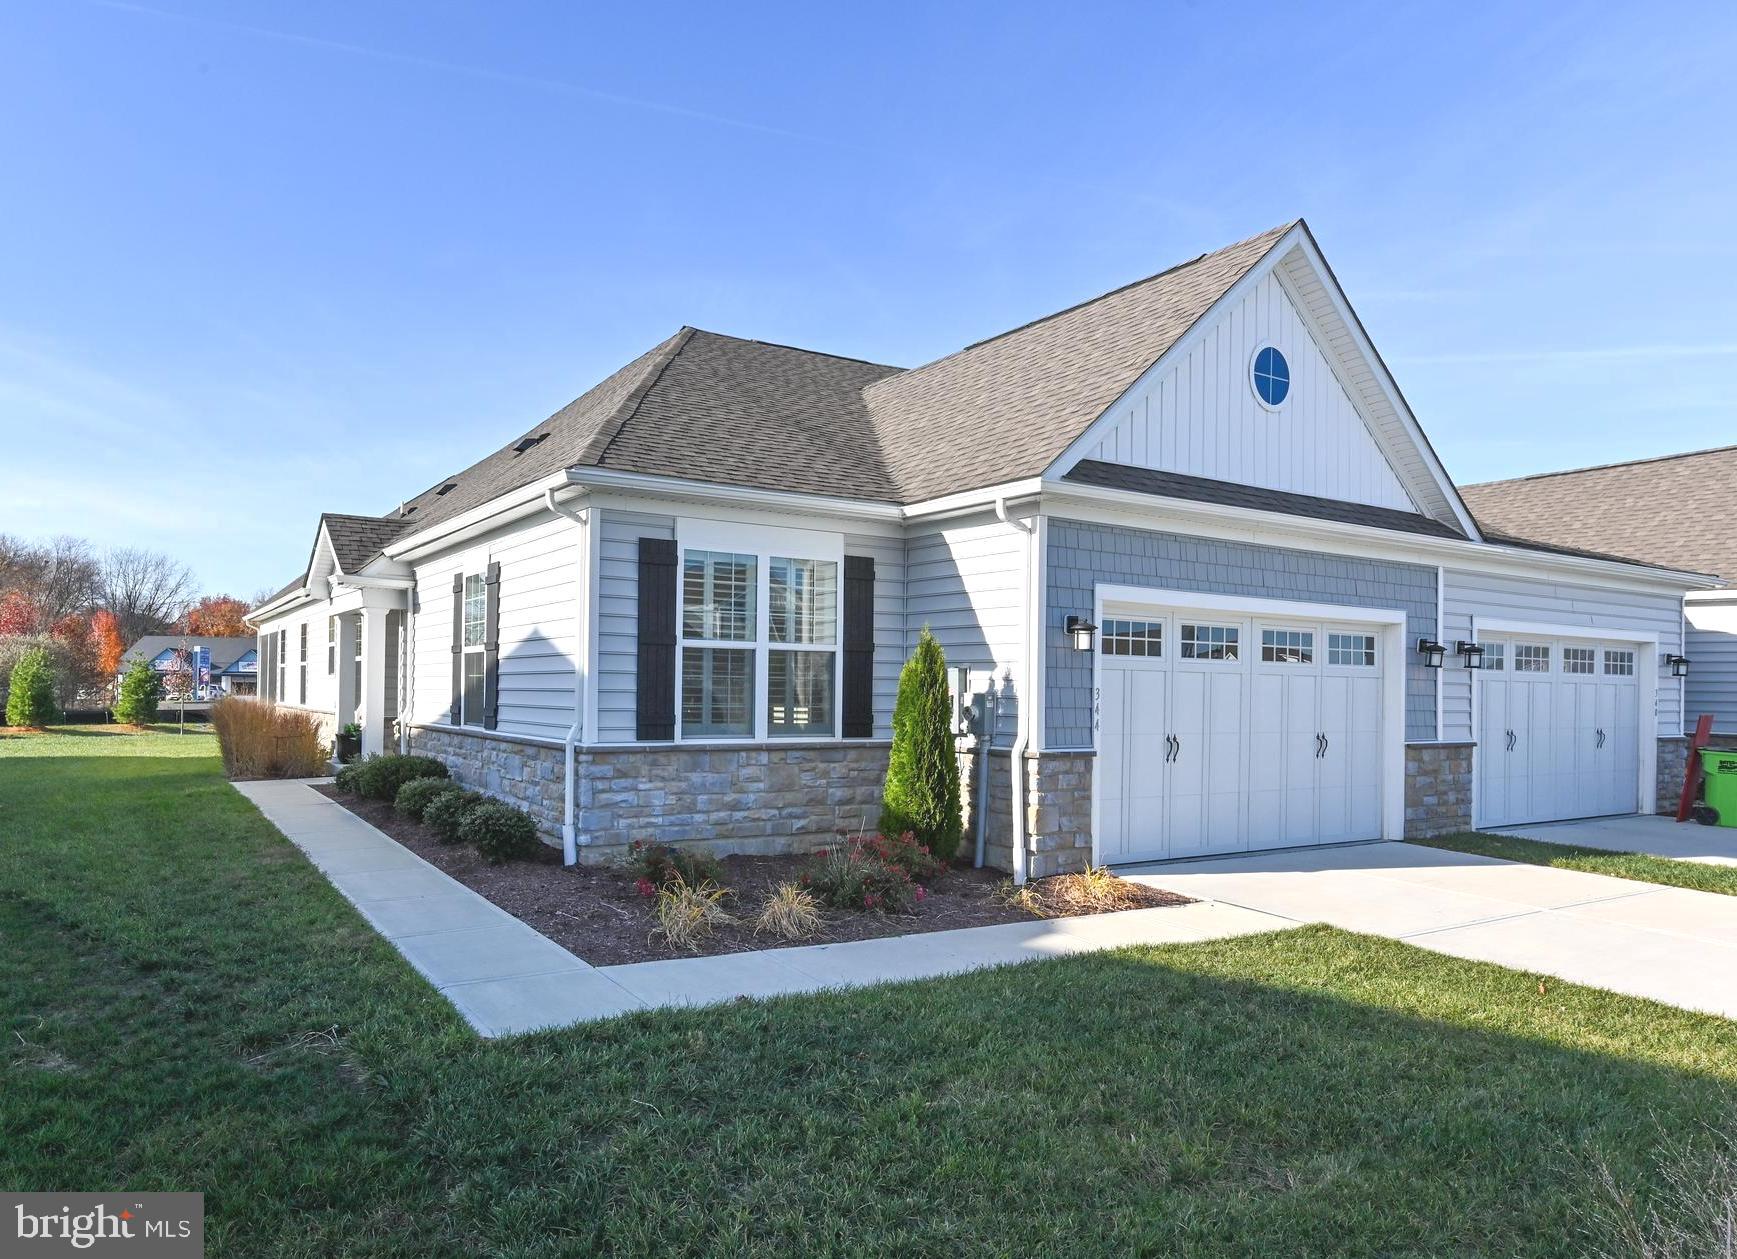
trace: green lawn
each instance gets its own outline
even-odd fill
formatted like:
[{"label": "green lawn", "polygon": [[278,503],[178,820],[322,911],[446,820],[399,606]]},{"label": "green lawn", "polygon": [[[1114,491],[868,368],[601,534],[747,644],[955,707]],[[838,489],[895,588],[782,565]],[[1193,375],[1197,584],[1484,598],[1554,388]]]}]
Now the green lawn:
[{"label": "green lawn", "polygon": [[1488,967],[1321,928],[1199,946],[1125,951],[881,990],[637,1017],[589,1028],[483,1043],[221,778],[210,738],[72,732],[0,740],[0,1188],[203,1190],[212,1255],[714,1255],[1556,1255],[1579,1253],[1592,1185],[1584,1164],[1602,1154],[1623,1183],[1647,1193],[1658,1135],[1720,1120],[1737,1100],[1737,1038],[1730,1023]]},{"label": "green lawn", "polygon": [[1415,842],[1429,846],[1498,858],[1511,861],[1576,870],[1658,884],[1737,896],[1737,867],[1709,865],[1638,853],[1617,851],[1482,833],[1462,833]]}]

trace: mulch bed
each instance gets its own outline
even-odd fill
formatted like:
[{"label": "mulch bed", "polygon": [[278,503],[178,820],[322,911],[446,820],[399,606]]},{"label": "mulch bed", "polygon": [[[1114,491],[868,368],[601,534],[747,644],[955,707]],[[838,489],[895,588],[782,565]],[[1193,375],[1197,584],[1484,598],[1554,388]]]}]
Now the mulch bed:
[{"label": "mulch bed", "polygon": [[[695,956],[696,952],[672,948],[653,932],[656,926],[651,899],[639,893],[632,875],[620,866],[582,865],[564,868],[558,851],[547,847],[532,860],[492,866],[467,845],[442,845],[425,827],[400,815],[389,804],[348,795],[326,784],[314,788],[380,829],[420,857],[595,966]],[[1033,912],[1004,900],[1005,874],[965,867],[951,870],[927,886],[928,894],[915,916],[826,910],[822,936],[794,942],[754,933],[747,923],[722,926],[696,953],[706,955],[902,935],[1033,920]],[[726,903],[731,912],[748,918],[777,884],[798,881],[811,859],[807,856],[723,857],[724,885],[735,893]],[[1187,904],[1189,898],[1132,883],[1123,883],[1124,899],[1115,909],[1149,908]],[[1041,893],[1042,880],[1031,885]]]}]

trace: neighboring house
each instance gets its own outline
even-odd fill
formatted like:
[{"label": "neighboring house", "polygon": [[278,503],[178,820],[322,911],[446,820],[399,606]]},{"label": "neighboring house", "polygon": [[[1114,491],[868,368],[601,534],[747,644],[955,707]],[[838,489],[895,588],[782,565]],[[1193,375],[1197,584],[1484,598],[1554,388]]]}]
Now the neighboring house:
[{"label": "neighboring house", "polygon": [[[120,671],[122,675],[134,660],[143,658],[163,677],[165,698],[180,698],[184,689],[188,699],[204,701],[223,695],[253,695],[256,689],[258,653],[256,639],[247,637],[219,637],[169,635],[143,636],[121,656]],[[210,652],[210,680],[202,686],[189,676],[190,653],[201,646]]]},{"label": "neighboring house", "polygon": [[[1480,532],[1301,221],[1236,244],[910,370],[684,328],[509,444],[377,517],[321,516],[307,570],[256,610],[266,695],[362,726],[365,750],[399,746],[439,755],[461,780],[522,803],[581,860],[618,854],[630,840],[699,841],[748,852],[805,848],[875,823],[899,671],[922,627],[932,628],[967,689],[996,699],[984,816],[990,861],[1022,878],[1085,865],[1433,833],[1469,826],[1651,810],[1683,764],[1681,687],[1664,661],[1682,650],[1680,601],[1710,578]],[[1488,668],[1469,670],[1456,642],[1477,640]]]},{"label": "neighboring house", "polygon": [[1715,574],[1727,588],[1692,592],[1685,598],[1687,676],[1685,719],[1691,729],[1699,714],[1712,714],[1716,733],[1737,737],[1737,588],[1737,515],[1737,445],[1468,486],[1463,493],[1480,522],[1540,539],[1608,550],[1652,563]]}]

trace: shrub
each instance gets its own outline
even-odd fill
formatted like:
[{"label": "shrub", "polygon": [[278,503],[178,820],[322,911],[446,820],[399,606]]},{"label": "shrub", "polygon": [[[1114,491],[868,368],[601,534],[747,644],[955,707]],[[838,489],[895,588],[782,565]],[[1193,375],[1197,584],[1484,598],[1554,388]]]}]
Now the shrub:
[{"label": "shrub", "polygon": [[902,669],[893,718],[893,741],[885,783],[879,830],[884,836],[911,833],[941,861],[950,862],[957,853],[962,834],[959,769],[952,731],[952,701],[948,692],[944,652],[925,626],[915,651]]},{"label": "shrub", "polygon": [[478,792],[461,790],[440,795],[425,808],[421,821],[433,831],[437,841],[446,844],[457,844],[465,838],[465,827],[470,811],[486,802],[488,798]]},{"label": "shrub", "polygon": [[351,778],[352,786],[348,788],[365,797],[388,802],[394,801],[400,788],[407,782],[421,778],[449,778],[449,772],[445,764],[432,757],[413,755],[385,754],[372,756],[356,763],[356,772]]},{"label": "shrub", "polygon": [[803,876],[803,884],[823,903],[834,908],[904,914],[914,912],[927,893],[902,869],[879,858],[858,838],[838,848],[820,852]]},{"label": "shrub", "polygon": [[57,709],[62,710],[79,706],[80,692],[99,682],[112,682],[113,678],[98,678],[92,675],[90,666],[72,644],[52,633],[20,635],[0,633],[0,714],[4,713],[9,697],[10,679],[18,663],[26,656],[39,651],[48,655],[54,678],[54,696]]},{"label": "shrub", "polygon": [[692,887],[708,882],[722,883],[724,872],[722,864],[716,857],[702,850],[682,849],[669,845],[649,845],[637,840],[629,848],[628,868],[640,881],[648,883],[655,889],[680,880]]},{"label": "shrub", "polygon": [[348,794],[360,794],[357,779],[361,769],[362,762],[351,762],[343,765],[337,770],[334,780],[334,784],[337,789]]},{"label": "shrub", "polygon": [[790,940],[805,939],[819,932],[823,924],[819,902],[812,893],[795,884],[782,883],[766,898],[753,923],[753,930],[756,935],[767,934]]},{"label": "shrub", "polygon": [[5,710],[6,724],[17,727],[40,727],[50,724],[56,717],[55,689],[56,677],[52,660],[48,652],[39,648],[25,652],[13,668]]},{"label": "shrub", "polygon": [[324,771],[328,752],[321,740],[318,722],[312,714],[281,708],[254,698],[230,696],[216,701],[211,707],[211,720],[218,738],[225,769],[231,777],[315,777]]},{"label": "shrub", "polygon": [[[449,779],[428,777],[412,779],[401,786],[394,800],[395,811],[417,821],[422,820],[425,810],[438,796],[463,790]],[[340,771],[340,779],[344,771]]]},{"label": "shrub", "polygon": [[464,814],[460,827],[463,837],[473,844],[490,865],[531,857],[540,846],[534,821],[527,812],[498,801],[490,800],[476,805]]},{"label": "shrub", "polygon": [[902,870],[916,882],[923,883],[933,881],[948,869],[947,864],[934,856],[929,847],[918,842],[913,834],[907,832],[896,837],[877,834],[854,837],[849,841],[859,845],[868,853],[886,863]]},{"label": "shrub", "polygon": [[121,680],[113,712],[117,722],[140,726],[149,724],[157,715],[161,691],[161,680],[145,659],[135,659],[128,667]]},{"label": "shrub", "polygon": [[710,882],[692,886],[679,879],[659,889],[654,910],[658,925],[653,934],[663,934],[673,947],[697,951],[702,941],[711,937],[717,926],[735,922],[735,918],[723,909],[721,902],[731,892]]}]

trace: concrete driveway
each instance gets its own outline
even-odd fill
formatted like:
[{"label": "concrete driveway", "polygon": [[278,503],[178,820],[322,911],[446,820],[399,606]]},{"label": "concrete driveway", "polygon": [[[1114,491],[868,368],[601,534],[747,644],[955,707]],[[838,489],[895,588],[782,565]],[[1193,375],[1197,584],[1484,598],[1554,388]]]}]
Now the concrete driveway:
[{"label": "concrete driveway", "polygon": [[1353,931],[1387,936],[1429,949],[1737,1019],[1737,898],[1515,863],[1401,843],[1380,843],[1119,868],[1124,876],[1200,899],[1215,900],[1302,923],[1323,922]]},{"label": "concrete driveway", "polygon": [[1644,853],[1699,863],[1737,866],[1737,828],[1701,826],[1692,822],[1678,824],[1673,817],[1638,815],[1553,823],[1519,827],[1491,828],[1491,832],[1546,842]]}]

